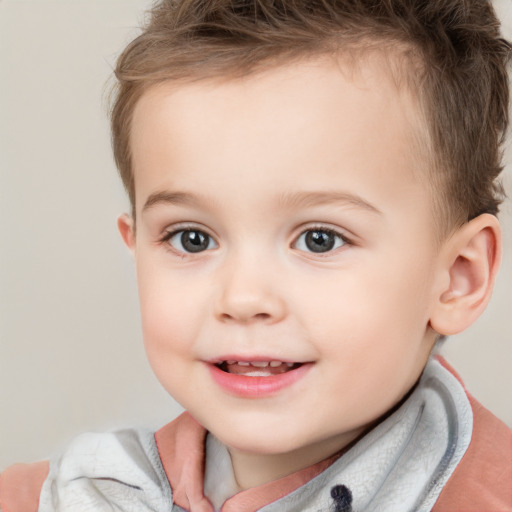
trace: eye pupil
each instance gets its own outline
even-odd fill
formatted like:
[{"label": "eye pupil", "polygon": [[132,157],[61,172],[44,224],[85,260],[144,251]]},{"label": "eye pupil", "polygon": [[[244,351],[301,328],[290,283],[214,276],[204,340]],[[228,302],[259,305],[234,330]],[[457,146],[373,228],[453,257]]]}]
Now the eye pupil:
[{"label": "eye pupil", "polygon": [[334,235],[328,232],[316,230],[317,231],[310,231],[306,234],[305,241],[307,247],[310,251],[318,253],[325,252],[332,250],[335,244],[335,239]]},{"label": "eye pupil", "polygon": [[181,236],[181,243],[183,247],[186,251],[194,253],[203,251],[207,249],[209,244],[209,237],[203,233],[199,231],[184,231]]}]

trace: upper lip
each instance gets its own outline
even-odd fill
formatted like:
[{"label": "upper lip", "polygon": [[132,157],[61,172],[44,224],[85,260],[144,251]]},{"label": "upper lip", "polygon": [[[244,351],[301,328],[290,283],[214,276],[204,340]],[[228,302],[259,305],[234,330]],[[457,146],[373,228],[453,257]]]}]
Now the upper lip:
[{"label": "upper lip", "polygon": [[257,355],[259,356],[243,355],[236,355],[230,354],[208,359],[210,360],[205,361],[210,364],[219,364],[227,361],[244,362],[250,363],[253,362],[267,362],[278,361],[284,363],[291,363],[295,364],[309,362],[303,360],[297,359],[283,358],[279,356],[265,356]]}]

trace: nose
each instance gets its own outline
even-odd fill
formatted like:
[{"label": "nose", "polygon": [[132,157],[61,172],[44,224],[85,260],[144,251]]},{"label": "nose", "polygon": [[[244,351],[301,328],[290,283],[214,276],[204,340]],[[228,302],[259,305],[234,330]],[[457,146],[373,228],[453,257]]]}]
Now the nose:
[{"label": "nose", "polygon": [[286,316],[286,303],[282,294],[278,271],[254,259],[242,262],[238,259],[227,263],[220,273],[218,293],[215,305],[215,317],[224,322],[251,323],[255,322],[274,323],[278,322]]}]

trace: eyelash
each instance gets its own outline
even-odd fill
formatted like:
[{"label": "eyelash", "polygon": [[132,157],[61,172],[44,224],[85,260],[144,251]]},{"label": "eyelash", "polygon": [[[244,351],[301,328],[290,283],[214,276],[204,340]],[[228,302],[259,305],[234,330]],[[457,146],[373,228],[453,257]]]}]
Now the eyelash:
[{"label": "eyelash", "polygon": [[[338,249],[344,246],[349,245],[353,245],[353,242],[347,237],[343,234],[331,228],[321,225],[309,227],[301,232],[299,236],[295,240],[293,245],[296,246],[301,239],[303,237],[309,233],[314,233],[314,232],[327,234],[336,239],[340,242],[338,246],[332,247],[325,251],[316,252],[314,251],[302,251],[311,254],[317,255],[315,256],[320,257],[326,257],[334,252]],[[336,241],[333,243],[336,244]]]},{"label": "eyelash", "polygon": [[[178,254],[183,258],[192,255],[212,249],[210,245],[212,241],[218,248],[218,246],[213,237],[203,230],[192,226],[189,227],[185,226],[167,232],[159,239],[159,243],[167,244],[169,249]],[[319,257],[325,257],[324,254],[329,254],[346,245],[353,245],[353,242],[343,234],[329,227],[319,225],[310,227],[302,231],[295,239],[292,245],[295,249],[302,237],[310,233],[316,232],[326,234],[340,241],[339,245],[320,252],[310,251],[299,249],[303,252],[317,255]],[[193,251],[181,250],[173,247],[170,241],[176,236],[182,234],[188,233],[200,233],[209,240],[207,248],[199,251]]]},{"label": "eyelash", "polygon": [[[191,226],[189,227],[185,226],[174,230],[166,232],[163,237],[159,241],[158,243],[167,244],[169,250],[171,250],[175,253],[179,254],[181,257],[185,257],[201,252],[205,252],[205,250],[209,250],[210,243],[212,242],[218,246],[213,237],[204,230]],[[182,238],[185,233],[200,233],[209,240],[208,248],[204,250],[193,252],[195,251],[189,251],[177,249],[171,245],[171,240],[175,237],[181,233]]]}]

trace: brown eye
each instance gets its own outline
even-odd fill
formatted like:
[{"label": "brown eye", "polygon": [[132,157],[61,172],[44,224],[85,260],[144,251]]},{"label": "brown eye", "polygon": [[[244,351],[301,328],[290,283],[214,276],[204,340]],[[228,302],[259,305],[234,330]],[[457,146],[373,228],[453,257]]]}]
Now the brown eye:
[{"label": "brown eye", "polygon": [[193,230],[183,230],[177,231],[171,234],[168,239],[168,243],[175,249],[180,252],[191,253],[197,253],[218,247],[213,240],[207,233],[199,230]]},{"label": "brown eye", "polygon": [[321,229],[311,229],[313,230],[308,230],[301,234],[297,240],[296,244],[296,248],[307,252],[320,253],[325,253],[342,246],[346,243],[346,240],[339,234],[331,230]]}]

